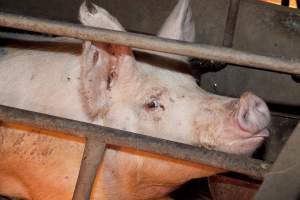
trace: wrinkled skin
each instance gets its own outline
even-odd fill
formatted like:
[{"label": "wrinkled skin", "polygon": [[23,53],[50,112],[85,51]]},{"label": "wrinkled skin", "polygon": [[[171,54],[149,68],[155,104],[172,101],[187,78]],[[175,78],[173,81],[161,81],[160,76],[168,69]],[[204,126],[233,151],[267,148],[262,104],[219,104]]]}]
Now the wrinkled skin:
[{"label": "wrinkled skin", "polygon": [[[27,46],[23,49],[12,47],[5,49],[6,55],[0,56],[0,103],[6,105],[130,131],[227,152],[237,154],[251,154],[263,141],[268,135],[266,127],[270,119],[268,108],[261,99],[249,92],[242,95],[239,100],[210,94],[198,87],[191,75],[184,72],[186,65],[185,58],[159,53],[140,51],[135,56],[141,60],[136,60],[131,49],[127,47],[86,41],[81,52],[77,45],[46,44],[46,47]],[[78,174],[85,141],[56,133],[40,132],[9,124],[3,124],[0,130],[0,194],[35,199],[71,199]],[[166,197],[168,193],[192,178],[209,176],[224,170],[201,165],[191,164],[125,148],[111,147],[106,150],[103,163],[98,171],[93,190],[92,199],[115,200],[126,200],[157,199]],[[189,1],[181,0],[177,5],[159,32],[157,36],[193,42],[195,34]],[[125,31],[119,22],[103,9],[95,6],[89,11],[84,3],[80,10],[80,20],[85,25]]]}]

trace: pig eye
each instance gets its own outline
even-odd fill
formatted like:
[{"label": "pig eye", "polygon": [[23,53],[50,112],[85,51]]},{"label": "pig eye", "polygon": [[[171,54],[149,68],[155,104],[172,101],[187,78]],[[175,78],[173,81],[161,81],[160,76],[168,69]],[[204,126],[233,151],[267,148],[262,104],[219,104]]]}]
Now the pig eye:
[{"label": "pig eye", "polygon": [[153,109],[162,108],[164,111],[164,106],[161,104],[159,100],[153,100],[145,104],[146,109]]},{"label": "pig eye", "polygon": [[147,108],[156,108],[160,107],[160,103],[159,100],[154,100],[148,103],[147,104]]}]

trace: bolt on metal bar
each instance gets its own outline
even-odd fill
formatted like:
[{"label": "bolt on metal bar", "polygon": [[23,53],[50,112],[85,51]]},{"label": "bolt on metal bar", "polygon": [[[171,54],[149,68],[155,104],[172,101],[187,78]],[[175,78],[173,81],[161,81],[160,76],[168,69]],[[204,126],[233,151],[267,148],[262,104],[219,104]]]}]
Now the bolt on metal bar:
[{"label": "bolt on metal bar", "polygon": [[98,169],[104,156],[105,150],[107,145],[103,143],[96,138],[90,137],[89,136],[86,140],[85,147],[83,155],[79,173],[72,200],[81,200],[85,199],[86,200],[90,199],[90,197],[92,190],[93,185],[96,175]]},{"label": "bolt on metal bar", "polygon": [[258,55],[224,47],[219,47],[202,44],[197,44],[174,40],[160,38],[152,36],[134,33],[123,32],[97,28],[87,27],[82,25],[35,18],[31,17],[27,17],[4,13],[0,13],[0,26],[10,27],[32,31],[72,37],[84,40],[88,40],[123,45],[138,48],[169,53],[198,58],[221,61],[222,62],[244,66],[287,73],[294,74],[300,74],[300,63],[295,61]]},{"label": "bolt on metal bar", "polygon": [[132,148],[139,150],[158,154],[164,156],[196,163],[199,163],[219,168],[244,174],[261,179],[263,178],[265,173],[269,171],[270,164],[259,160],[253,159],[243,156],[233,155],[221,152],[206,149],[202,147],[198,147],[143,135],[120,130],[109,128],[87,123],[61,118],[13,108],[0,105],[0,120],[9,123],[33,127],[38,129],[58,132],[69,135],[85,138],[93,138],[98,140],[102,143]]}]

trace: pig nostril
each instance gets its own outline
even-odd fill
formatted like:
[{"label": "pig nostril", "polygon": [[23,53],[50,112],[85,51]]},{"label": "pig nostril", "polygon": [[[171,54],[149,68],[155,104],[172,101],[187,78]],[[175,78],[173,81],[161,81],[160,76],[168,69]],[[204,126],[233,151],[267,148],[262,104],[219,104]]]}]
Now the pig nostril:
[{"label": "pig nostril", "polygon": [[257,101],[255,104],[255,106],[256,110],[260,112],[260,113],[264,113],[266,111],[264,103],[260,101]]},{"label": "pig nostril", "polygon": [[249,113],[248,110],[244,112],[242,116],[245,121],[247,121]]},{"label": "pig nostril", "polygon": [[266,127],[270,120],[270,116],[269,111],[266,104],[258,97],[250,93],[247,93],[241,97],[238,115],[238,120],[240,127],[248,132],[254,133],[261,130]]},{"label": "pig nostril", "polygon": [[264,121],[265,120],[267,123],[270,120],[269,117],[270,119],[269,115],[269,111],[266,104],[261,100],[257,102],[255,103],[257,104],[255,104],[257,112],[260,114]]}]

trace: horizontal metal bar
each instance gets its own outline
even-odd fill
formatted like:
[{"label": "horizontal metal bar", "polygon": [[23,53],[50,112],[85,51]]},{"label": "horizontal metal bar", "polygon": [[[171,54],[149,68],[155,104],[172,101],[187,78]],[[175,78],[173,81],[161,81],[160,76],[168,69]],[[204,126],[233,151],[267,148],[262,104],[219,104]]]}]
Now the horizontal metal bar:
[{"label": "horizontal metal bar", "polygon": [[1,31],[0,29],[0,39],[4,39],[21,41],[36,42],[50,42],[57,43],[61,42],[62,43],[81,44],[82,42],[82,40],[68,37],[53,37],[42,35],[33,34],[25,33],[17,33]]},{"label": "horizontal metal bar", "polygon": [[79,173],[77,181],[72,200],[89,200],[92,190],[93,185],[97,172],[98,169],[104,156],[105,149],[107,145],[103,143],[96,138],[89,137],[91,138],[87,138],[87,140],[85,144],[85,147],[82,159]]},{"label": "horizontal metal bar", "polygon": [[113,145],[133,148],[138,150],[150,152],[177,159],[204,164],[215,167],[248,175],[261,179],[268,170],[271,165],[262,161],[249,158],[244,156],[232,155],[221,152],[214,151],[203,148],[156,138],[143,135],[100,126],[82,122],[32,112],[4,106],[0,106],[0,121],[27,126],[34,127],[39,129],[60,132],[65,134],[87,138],[97,138],[100,142]]},{"label": "horizontal metal bar", "polygon": [[88,40],[116,44],[124,45],[137,48],[170,53],[198,58],[215,60],[227,63],[263,69],[287,73],[294,74],[300,74],[300,64],[299,62],[277,58],[264,56],[259,55],[236,50],[230,48],[220,47],[202,44],[195,44],[181,41],[159,38],[152,36],[134,33],[115,31],[97,28],[87,27],[82,25],[48,20],[3,13],[0,13],[0,26],[10,27],[32,31],[40,32],[77,38],[84,40]]}]

